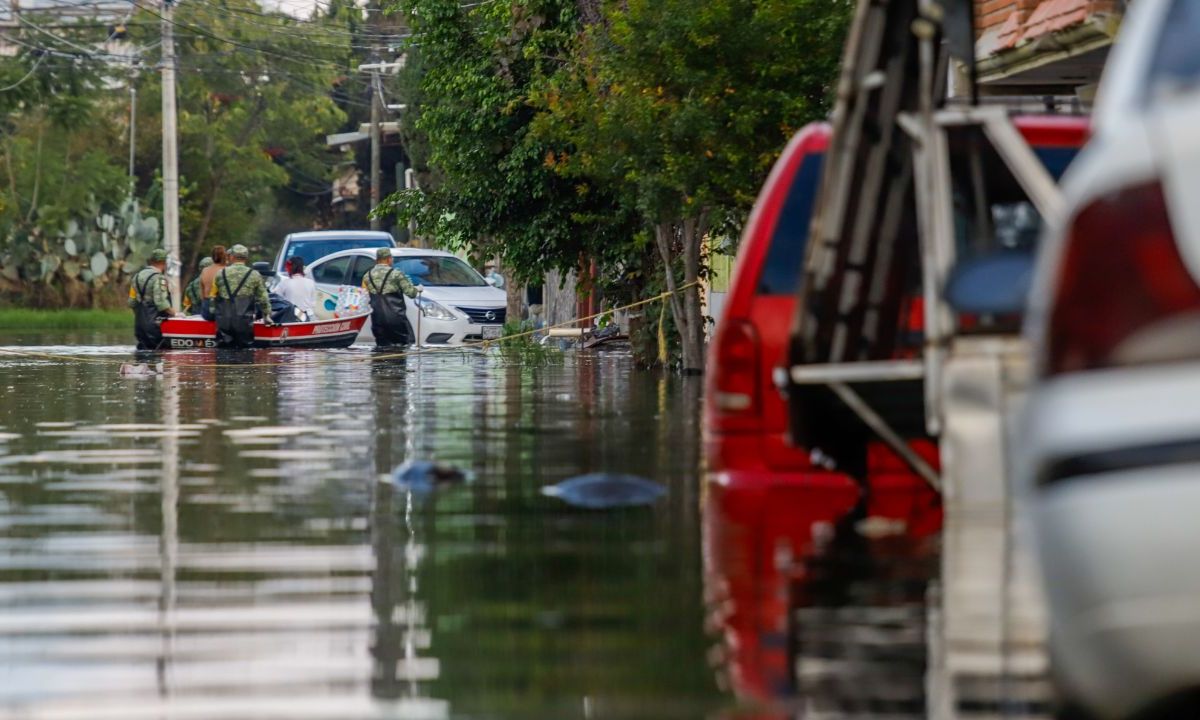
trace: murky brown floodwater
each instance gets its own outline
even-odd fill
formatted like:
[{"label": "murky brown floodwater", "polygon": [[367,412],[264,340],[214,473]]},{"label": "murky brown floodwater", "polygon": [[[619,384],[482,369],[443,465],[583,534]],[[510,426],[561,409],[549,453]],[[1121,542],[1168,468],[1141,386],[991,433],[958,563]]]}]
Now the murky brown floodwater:
[{"label": "murky brown floodwater", "polygon": [[[636,370],[623,354],[568,355],[561,365],[530,368],[475,353],[367,363],[354,360],[367,349],[330,352],[346,362],[273,367],[205,367],[213,353],[175,354],[160,379],[125,379],[110,365],[0,357],[0,718],[386,717],[435,718],[704,717],[726,706],[706,659],[699,538],[697,386]],[[632,472],[667,484],[670,496],[654,507],[602,512],[577,511],[539,493],[541,486],[590,471]],[[470,470],[471,480],[422,500],[379,480],[409,458],[434,459]],[[94,358],[129,359],[125,337],[24,336],[0,342]],[[253,358],[272,361],[290,356],[260,350]]]}]

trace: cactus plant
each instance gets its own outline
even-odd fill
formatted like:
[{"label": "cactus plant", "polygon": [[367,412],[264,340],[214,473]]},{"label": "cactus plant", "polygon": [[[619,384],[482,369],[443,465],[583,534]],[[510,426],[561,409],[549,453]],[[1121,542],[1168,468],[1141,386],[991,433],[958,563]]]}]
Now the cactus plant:
[{"label": "cactus plant", "polygon": [[104,211],[92,198],[81,209],[80,214],[67,220],[57,229],[39,227],[13,227],[7,237],[0,238],[0,277],[12,282],[40,282],[52,285],[61,280],[75,280],[87,283],[98,289],[111,284],[126,282],[123,278],[143,266],[150,253],[159,243],[159,223],[156,217],[143,217],[136,201],[128,198],[116,211]]}]

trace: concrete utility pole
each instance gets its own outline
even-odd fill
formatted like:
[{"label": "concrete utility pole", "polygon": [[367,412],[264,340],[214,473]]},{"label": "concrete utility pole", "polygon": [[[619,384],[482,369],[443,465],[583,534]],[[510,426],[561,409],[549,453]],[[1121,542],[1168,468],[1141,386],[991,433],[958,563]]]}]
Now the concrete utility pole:
[{"label": "concrete utility pole", "polygon": [[176,88],[176,64],[173,30],[173,0],[162,0],[162,61],[161,65],[162,95],[162,131],[163,217],[164,247],[168,256],[167,265],[167,275],[173,309],[178,313],[181,307],[179,215],[178,201],[179,185],[177,139]]},{"label": "concrete utility pole", "polygon": [[130,107],[129,152],[129,166],[130,198],[135,194],[136,184],[135,164],[136,154],[136,119],[137,93],[135,75],[131,71],[130,86],[129,84]]},{"label": "concrete utility pole", "polygon": [[[382,118],[379,86],[380,82],[378,69],[372,69],[371,74],[370,136],[371,144],[370,194],[370,207],[373,214],[381,200],[381,126]],[[372,215],[370,222],[371,230],[378,230],[383,226],[380,219]]]},{"label": "concrete utility pole", "polygon": [[[380,70],[390,70],[403,67],[403,62],[373,62],[359,65],[357,70],[370,73],[370,130],[371,152],[370,187],[370,208],[373,212],[381,200],[381,192],[382,172],[381,168],[383,100]],[[382,227],[382,220],[372,218],[370,227],[376,231]]]}]

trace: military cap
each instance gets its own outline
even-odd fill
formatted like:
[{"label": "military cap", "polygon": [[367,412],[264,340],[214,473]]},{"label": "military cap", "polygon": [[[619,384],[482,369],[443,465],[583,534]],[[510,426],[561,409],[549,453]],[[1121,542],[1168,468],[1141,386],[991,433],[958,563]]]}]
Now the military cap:
[{"label": "military cap", "polygon": [[200,261],[199,266],[200,269],[204,269],[213,265],[214,263],[211,257],[205,257]]},{"label": "military cap", "polygon": [[152,251],[149,257],[149,262],[153,263],[162,262],[166,262],[167,258],[167,252],[163,249],[159,248]]},{"label": "military cap", "polygon": [[235,244],[228,250],[228,254],[232,256],[243,257],[243,258],[248,257],[248,250],[245,245]]},{"label": "military cap", "polygon": [[380,259],[391,258],[392,255],[391,248],[386,247],[382,247],[377,249],[375,255],[376,259]]}]

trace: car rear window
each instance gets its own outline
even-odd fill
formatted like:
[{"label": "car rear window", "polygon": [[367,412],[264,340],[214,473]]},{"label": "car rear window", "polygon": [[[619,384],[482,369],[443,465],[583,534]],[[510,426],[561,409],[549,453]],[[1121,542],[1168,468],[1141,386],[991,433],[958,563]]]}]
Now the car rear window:
[{"label": "car rear window", "polygon": [[394,243],[385,238],[360,239],[356,238],[325,238],[317,240],[295,240],[288,244],[284,261],[295,256],[301,257],[307,266],[316,260],[336,252],[358,248],[368,248],[393,247]]},{"label": "car rear window", "polygon": [[1200,34],[1200,3],[1193,0],[1175,0],[1171,5],[1163,24],[1160,36],[1150,65],[1148,81],[1146,85],[1151,102],[1164,95],[1168,96],[1178,90],[1195,90],[1200,78],[1200,43],[1196,42]]},{"label": "car rear window", "polygon": [[759,277],[756,293],[760,295],[789,295],[796,293],[809,232],[809,228],[815,198],[819,185],[824,154],[811,154],[804,158],[794,177],[771,240]]}]

